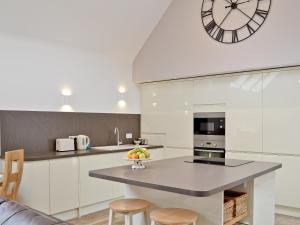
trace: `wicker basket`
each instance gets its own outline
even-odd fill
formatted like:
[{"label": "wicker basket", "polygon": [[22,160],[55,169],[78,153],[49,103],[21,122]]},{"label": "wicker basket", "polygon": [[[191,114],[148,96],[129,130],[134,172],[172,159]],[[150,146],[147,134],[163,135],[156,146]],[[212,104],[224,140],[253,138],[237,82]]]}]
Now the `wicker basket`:
[{"label": "wicker basket", "polygon": [[224,197],[224,223],[225,223],[232,220],[233,219],[234,211],[234,201],[232,199]]},{"label": "wicker basket", "polygon": [[248,197],[247,193],[234,191],[225,191],[224,196],[227,196],[224,198],[228,198],[234,201],[234,209],[233,216],[236,217],[241,216],[239,215],[245,214],[248,210]]}]

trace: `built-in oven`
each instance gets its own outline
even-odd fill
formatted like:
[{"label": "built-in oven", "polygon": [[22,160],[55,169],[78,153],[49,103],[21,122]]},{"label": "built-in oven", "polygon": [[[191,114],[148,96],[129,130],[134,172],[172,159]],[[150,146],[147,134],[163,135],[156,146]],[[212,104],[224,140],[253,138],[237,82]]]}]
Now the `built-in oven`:
[{"label": "built-in oven", "polygon": [[208,158],[225,158],[225,112],[219,112],[217,113],[195,113],[194,116],[194,155],[203,157]]}]

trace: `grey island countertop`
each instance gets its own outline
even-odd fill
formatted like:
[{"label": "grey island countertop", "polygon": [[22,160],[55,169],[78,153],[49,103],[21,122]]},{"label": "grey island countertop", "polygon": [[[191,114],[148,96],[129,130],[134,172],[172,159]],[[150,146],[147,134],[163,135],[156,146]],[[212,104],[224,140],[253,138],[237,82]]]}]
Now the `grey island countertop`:
[{"label": "grey island countertop", "polygon": [[[112,153],[125,152],[133,148],[127,148],[129,149],[112,150],[106,149],[108,150],[96,150],[92,149],[88,150],[81,150],[71,151],[61,152],[53,151],[36,153],[26,154],[26,150],[25,152],[24,159],[26,161],[37,161],[55,159],[63,158],[76,157],[94,155],[107,154]],[[148,149],[152,149],[163,148],[163,146],[150,145],[146,148]],[[4,159],[4,155],[0,157]]]},{"label": "grey island countertop", "polygon": [[224,190],[235,187],[253,179],[281,168],[281,164],[277,163],[261,162],[253,162],[236,167],[230,167],[215,165],[199,164],[187,163],[186,160],[193,158],[189,156],[150,162],[147,163],[147,168],[140,170],[132,170],[130,166],[124,166],[90,171],[89,174],[92,177],[114,181],[127,184],[171,192],[192,196],[203,197],[212,195]]}]

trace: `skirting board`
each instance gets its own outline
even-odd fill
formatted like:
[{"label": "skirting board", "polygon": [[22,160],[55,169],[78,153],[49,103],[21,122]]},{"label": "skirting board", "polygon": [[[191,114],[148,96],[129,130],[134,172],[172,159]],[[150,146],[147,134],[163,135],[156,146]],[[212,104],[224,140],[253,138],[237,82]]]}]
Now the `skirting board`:
[{"label": "skirting board", "polygon": [[284,215],[300,218],[300,209],[298,208],[289,207],[278,205],[277,204],[275,210],[276,214],[279,214]]}]

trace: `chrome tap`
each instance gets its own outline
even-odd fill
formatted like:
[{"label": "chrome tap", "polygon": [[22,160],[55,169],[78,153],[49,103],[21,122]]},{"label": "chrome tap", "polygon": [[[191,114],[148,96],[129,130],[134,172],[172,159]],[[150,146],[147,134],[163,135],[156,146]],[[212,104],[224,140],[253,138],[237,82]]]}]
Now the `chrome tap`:
[{"label": "chrome tap", "polygon": [[114,128],[114,134],[116,135],[117,139],[117,145],[118,147],[121,143],[122,145],[122,142],[120,138],[119,130],[116,126],[116,128]]}]

